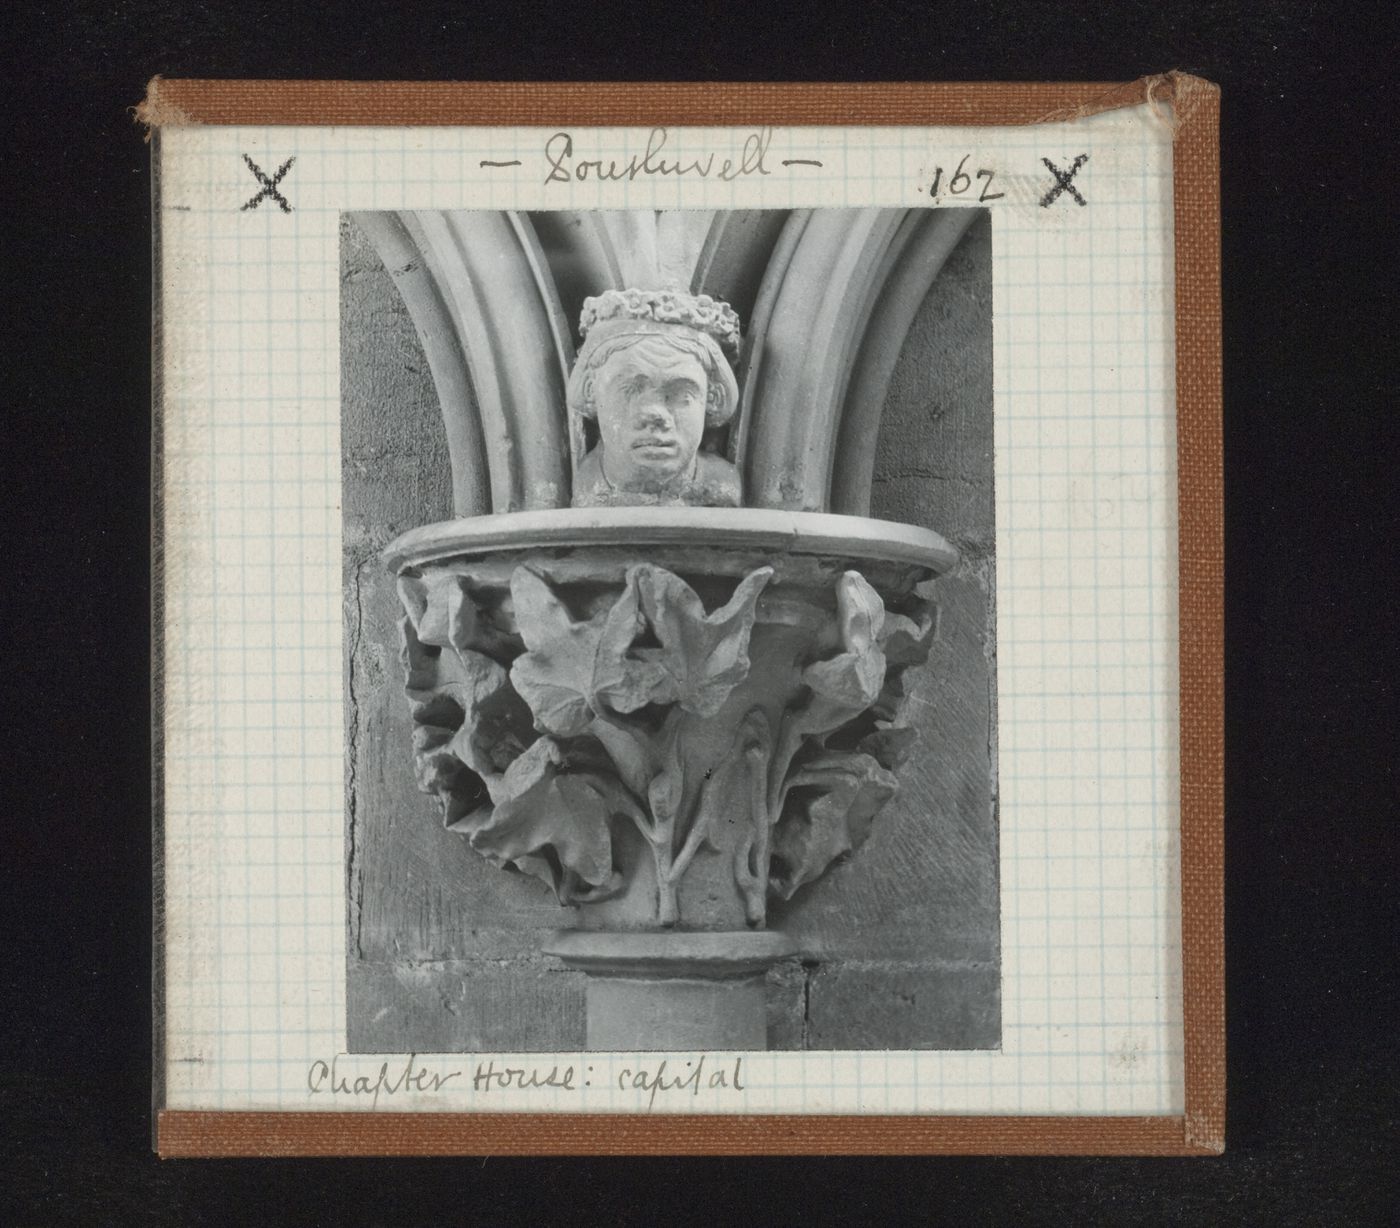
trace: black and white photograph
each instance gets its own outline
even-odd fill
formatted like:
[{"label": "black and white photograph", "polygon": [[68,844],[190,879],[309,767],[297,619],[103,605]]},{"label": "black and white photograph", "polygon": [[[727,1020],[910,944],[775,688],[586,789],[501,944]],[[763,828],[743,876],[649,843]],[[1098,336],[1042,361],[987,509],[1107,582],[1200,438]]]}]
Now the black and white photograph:
[{"label": "black and white photograph", "polygon": [[987,208],[916,208],[580,211],[418,210],[344,212],[340,221],[340,415],[343,519],[347,1049],[350,1054],[725,1050],[995,1050],[1001,1045],[992,350],[992,224]]}]

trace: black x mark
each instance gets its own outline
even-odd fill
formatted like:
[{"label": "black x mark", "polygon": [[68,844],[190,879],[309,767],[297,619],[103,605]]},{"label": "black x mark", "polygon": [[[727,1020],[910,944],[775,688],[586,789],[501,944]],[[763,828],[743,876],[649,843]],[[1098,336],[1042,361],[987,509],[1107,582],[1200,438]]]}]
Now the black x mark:
[{"label": "black x mark", "polygon": [[1068,192],[1081,207],[1087,204],[1086,200],[1072,184],[1072,179],[1088,159],[1088,154],[1084,153],[1077,156],[1067,172],[1062,171],[1047,158],[1040,159],[1055,177],[1056,183],[1039,202],[1042,207],[1048,207],[1061,193]]},{"label": "black x mark", "polygon": [[243,159],[250,170],[262,186],[261,190],[241,207],[242,212],[257,208],[263,199],[271,198],[276,201],[284,213],[289,213],[293,210],[285,197],[281,194],[277,187],[293,163],[295,158],[290,156],[270,179],[251,159],[248,155],[244,154]]}]

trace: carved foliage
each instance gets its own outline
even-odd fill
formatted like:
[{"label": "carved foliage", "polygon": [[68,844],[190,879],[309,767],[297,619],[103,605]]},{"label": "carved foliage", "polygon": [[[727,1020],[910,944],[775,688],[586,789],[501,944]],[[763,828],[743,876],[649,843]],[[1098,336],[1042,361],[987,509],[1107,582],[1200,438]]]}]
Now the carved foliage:
[{"label": "carved foliage", "polygon": [[752,770],[767,786],[761,804],[755,801],[753,849],[763,851],[762,861],[736,867],[752,923],[763,920],[768,892],[785,900],[865,841],[874,816],[898,788],[894,772],[907,753],[916,732],[893,725],[903,702],[903,671],[926,660],[934,623],[926,610],[920,621],[886,611],[879,595],[858,572],[848,570],[837,584],[837,610],[840,650],[802,670],[800,697],[785,708],[766,738],[748,743]]},{"label": "carved foliage", "polygon": [[735,878],[751,924],[763,923],[769,892],[786,899],[863,841],[878,810],[896,789],[893,773],[913,733],[891,725],[902,698],[901,673],[926,658],[931,622],[887,613],[877,592],[854,570],[837,583],[837,650],[799,665],[786,696],[756,695],[743,718],[720,714],[750,672],[749,650],[759,599],[774,573],[765,566],[744,577],[723,605],[709,612],[689,583],[661,568],[643,563],[629,568],[621,585],[558,587],[527,565],[515,569],[509,593],[473,595],[470,578],[455,573],[401,580],[403,651],[420,787],[442,797],[448,825],[493,862],[540,877],[568,904],[603,900],[624,886],[614,862],[614,824],[633,823],[651,849],[658,884],[656,920],[664,926],[678,921],[677,886],[696,853],[711,843],[710,771],[696,764],[693,747],[716,719],[737,722],[733,752],[722,770],[747,773],[750,829],[735,857]]}]

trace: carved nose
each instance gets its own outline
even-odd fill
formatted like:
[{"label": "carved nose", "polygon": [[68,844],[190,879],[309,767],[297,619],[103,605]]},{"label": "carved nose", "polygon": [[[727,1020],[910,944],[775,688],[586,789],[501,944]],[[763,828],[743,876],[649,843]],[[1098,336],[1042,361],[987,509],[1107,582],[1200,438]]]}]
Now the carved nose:
[{"label": "carved nose", "polygon": [[654,429],[669,428],[672,423],[671,416],[663,402],[653,402],[643,405],[639,412],[638,419],[641,426]]}]

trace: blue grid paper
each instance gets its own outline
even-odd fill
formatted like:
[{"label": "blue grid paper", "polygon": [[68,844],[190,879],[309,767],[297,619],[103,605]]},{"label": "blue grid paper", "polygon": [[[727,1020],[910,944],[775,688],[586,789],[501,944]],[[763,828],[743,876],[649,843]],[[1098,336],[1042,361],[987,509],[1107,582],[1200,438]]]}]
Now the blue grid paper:
[{"label": "blue grid paper", "polygon": [[[771,157],[819,158],[825,165],[741,180],[543,184],[542,129],[165,128],[160,139],[167,597],[164,695],[167,1106],[175,1108],[316,1109],[368,1107],[308,1090],[308,1066],[344,1050],[345,888],[337,223],[342,210],[402,208],[719,208],[924,205],[934,164],[997,167],[993,218],[998,754],[1004,1042],[1000,1051],[748,1054],[745,1093],[657,1101],[656,1111],[1170,1114],[1183,1111],[1176,624],[1176,523],[1170,131],[1142,107],[1064,125],[997,129],[779,129]],[[381,1101],[380,1109],[635,1111],[648,1097],[616,1085],[626,1056],[568,1054],[593,1075],[582,1091],[473,1094],[465,1076],[439,1092]],[[578,150],[622,160],[646,147],[645,130],[575,130]],[[1090,159],[1075,181],[1091,204],[1037,203],[1051,182],[1040,157],[1065,165],[1080,151]],[[296,157],[280,188],[294,209],[239,207],[258,191],[242,155],[269,171]],[[671,130],[668,157],[742,144],[724,130]],[[472,1070],[476,1054],[421,1058],[436,1070]],[[376,1075],[382,1056],[343,1058],[341,1073]],[[480,159],[523,159],[524,166],[481,170]]]}]

